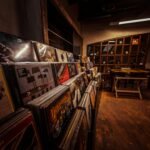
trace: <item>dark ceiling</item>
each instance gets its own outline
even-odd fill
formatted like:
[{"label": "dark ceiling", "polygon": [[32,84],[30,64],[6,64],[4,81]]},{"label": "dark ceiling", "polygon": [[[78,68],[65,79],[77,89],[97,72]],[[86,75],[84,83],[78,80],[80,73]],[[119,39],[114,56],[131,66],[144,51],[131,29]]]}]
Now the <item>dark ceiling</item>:
[{"label": "dark ceiling", "polygon": [[70,5],[74,4],[78,4],[79,8],[79,21],[92,21],[97,20],[105,22],[117,21],[131,19],[136,19],[140,18],[149,17],[150,15],[150,4],[149,0],[68,0],[68,1]]}]

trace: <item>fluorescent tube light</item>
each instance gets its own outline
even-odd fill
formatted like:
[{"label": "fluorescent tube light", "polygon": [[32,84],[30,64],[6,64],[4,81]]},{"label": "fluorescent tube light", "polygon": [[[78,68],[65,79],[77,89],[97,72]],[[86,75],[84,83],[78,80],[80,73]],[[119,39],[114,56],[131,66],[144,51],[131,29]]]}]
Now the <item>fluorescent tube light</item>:
[{"label": "fluorescent tube light", "polygon": [[143,19],[138,19],[134,20],[124,21],[119,22],[119,25],[125,24],[136,23],[141,22],[150,21],[150,18],[145,18]]}]

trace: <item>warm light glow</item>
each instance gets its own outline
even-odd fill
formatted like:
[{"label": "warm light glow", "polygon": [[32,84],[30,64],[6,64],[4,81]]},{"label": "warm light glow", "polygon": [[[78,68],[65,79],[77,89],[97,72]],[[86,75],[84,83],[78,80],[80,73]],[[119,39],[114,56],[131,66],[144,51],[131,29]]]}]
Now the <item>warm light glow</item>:
[{"label": "warm light glow", "polygon": [[150,18],[145,18],[143,19],[138,19],[134,20],[124,21],[119,22],[119,25],[125,24],[136,23],[141,22],[150,21]]},{"label": "warm light glow", "polygon": [[15,57],[17,59],[22,55],[24,55],[29,47],[29,45],[25,45],[20,51],[20,52],[17,53]]},{"label": "warm light glow", "polygon": [[115,43],[115,41],[107,41],[110,43]]}]

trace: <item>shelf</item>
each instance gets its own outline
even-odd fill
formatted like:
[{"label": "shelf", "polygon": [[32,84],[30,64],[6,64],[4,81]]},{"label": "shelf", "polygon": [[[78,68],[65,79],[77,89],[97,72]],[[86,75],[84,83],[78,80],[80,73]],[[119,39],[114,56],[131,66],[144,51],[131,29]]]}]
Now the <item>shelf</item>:
[{"label": "shelf", "polygon": [[[96,50],[96,54],[94,61],[93,59],[93,64],[101,66],[100,67],[102,72],[106,72],[109,71],[109,67],[113,68],[118,67],[126,66],[127,67],[137,67],[141,68],[142,67],[145,65],[145,60],[148,48],[149,33],[145,34],[142,34],[134,35],[123,37],[116,38],[98,42],[96,43],[90,44],[92,49],[92,50]],[[95,52],[95,51],[91,52],[91,53]]]}]

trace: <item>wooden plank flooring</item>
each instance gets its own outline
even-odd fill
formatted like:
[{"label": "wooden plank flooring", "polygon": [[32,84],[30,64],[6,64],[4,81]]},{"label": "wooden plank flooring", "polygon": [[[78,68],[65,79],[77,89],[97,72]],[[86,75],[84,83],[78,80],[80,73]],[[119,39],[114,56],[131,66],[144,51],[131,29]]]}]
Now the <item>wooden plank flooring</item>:
[{"label": "wooden plank flooring", "polygon": [[150,150],[150,100],[145,100],[122,98],[115,98],[114,94],[112,93],[106,92],[102,92],[102,94],[98,111],[98,114],[96,120],[96,133],[94,141],[95,141],[95,150]]}]

